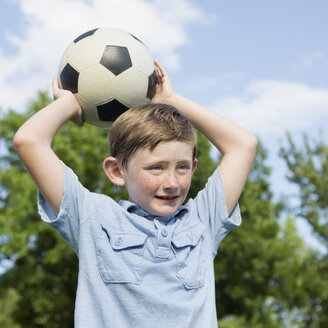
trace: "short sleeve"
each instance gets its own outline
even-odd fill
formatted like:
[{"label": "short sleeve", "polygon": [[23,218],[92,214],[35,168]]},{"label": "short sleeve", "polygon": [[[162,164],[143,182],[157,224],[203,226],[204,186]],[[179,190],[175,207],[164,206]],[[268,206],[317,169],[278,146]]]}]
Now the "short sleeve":
[{"label": "short sleeve", "polygon": [[208,228],[213,242],[213,252],[215,255],[221,242],[226,235],[241,224],[241,216],[238,202],[230,215],[228,214],[223,184],[219,168],[217,168],[207,182],[204,189],[199,192],[194,201],[197,207],[199,217]]},{"label": "short sleeve", "polygon": [[54,228],[60,235],[75,251],[78,255],[80,226],[88,219],[88,208],[90,208],[90,192],[82,186],[77,177],[72,170],[63,163],[64,171],[63,193],[63,197],[58,216],[57,217],[39,190],[38,195],[38,209],[42,220]]}]

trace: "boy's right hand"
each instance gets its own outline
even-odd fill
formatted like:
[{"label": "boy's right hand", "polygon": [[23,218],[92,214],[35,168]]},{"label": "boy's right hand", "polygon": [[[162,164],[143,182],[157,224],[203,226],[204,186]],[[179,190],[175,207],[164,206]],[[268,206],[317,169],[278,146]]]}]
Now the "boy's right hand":
[{"label": "boy's right hand", "polygon": [[68,101],[72,102],[72,106],[70,106],[72,109],[72,115],[69,119],[80,127],[84,125],[83,114],[82,108],[81,107],[73,93],[71,91],[62,89],[59,86],[59,80],[57,74],[53,79],[52,84],[53,96],[54,100],[56,100],[62,97],[66,97]]}]

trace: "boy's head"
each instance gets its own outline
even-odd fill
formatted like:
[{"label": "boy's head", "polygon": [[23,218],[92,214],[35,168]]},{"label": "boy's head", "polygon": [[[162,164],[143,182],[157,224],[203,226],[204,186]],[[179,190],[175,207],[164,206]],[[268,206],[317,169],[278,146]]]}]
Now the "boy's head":
[{"label": "boy's head", "polygon": [[179,141],[190,142],[193,150],[193,159],[195,159],[197,154],[197,138],[193,127],[187,118],[178,112],[177,109],[169,105],[156,103],[150,103],[130,109],[118,117],[113,124],[110,130],[109,139],[109,148],[111,156],[115,157],[125,169],[128,163],[131,158],[138,150],[143,149],[153,150],[160,142]]},{"label": "boy's head", "polygon": [[173,214],[184,201],[190,187],[191,178],[197,164],[196,154],[197,150],[196,134],[190,122],[173,107],[163,104],[147,104],[130,110],[121,115],[113,124],[110,131],[109,140],[111,156],[105,159],[103,164],[104,170],[109,179],[117,186],[125,186],[128,192],[130,201],[134,202],[151,214],[158,216],[168,216]]}]

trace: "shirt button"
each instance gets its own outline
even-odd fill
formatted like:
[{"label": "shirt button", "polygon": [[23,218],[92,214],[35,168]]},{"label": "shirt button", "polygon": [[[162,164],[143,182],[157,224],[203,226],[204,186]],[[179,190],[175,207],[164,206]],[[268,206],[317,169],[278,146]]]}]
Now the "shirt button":
[{"label": "shirt button", "polygon": [[162,229],[161,234],[164,238],[168,236],[168,231],[166,229]]},{"label": "shirt button", "polygon": [[118,246],[120,246],[121,245],[123,241],[122,237],[118,237],[116,241],[115,240],[115,245]]}]

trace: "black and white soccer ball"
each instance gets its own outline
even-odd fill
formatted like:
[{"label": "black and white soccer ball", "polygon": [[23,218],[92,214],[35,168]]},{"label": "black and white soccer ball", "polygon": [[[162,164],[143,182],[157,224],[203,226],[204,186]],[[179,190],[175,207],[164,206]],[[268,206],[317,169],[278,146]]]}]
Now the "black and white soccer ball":
[{"label": "black and white soccer ball", "polygon": [[149,51],[139,39],[126,31],[114,28],[99,28],[88,31],[76,38],[65,51],[60,62],[58,74],[60,87],[71,91],[76,97],[82,109],[84,121],[90,124],[107,128],[121,114],[129,108],[148,102],[153,98],[156,90],[156,73],[154,61]]}]

